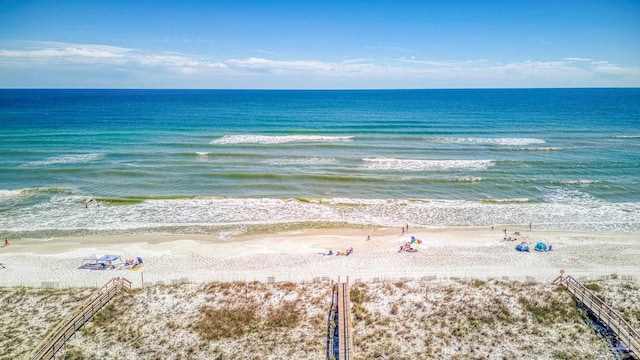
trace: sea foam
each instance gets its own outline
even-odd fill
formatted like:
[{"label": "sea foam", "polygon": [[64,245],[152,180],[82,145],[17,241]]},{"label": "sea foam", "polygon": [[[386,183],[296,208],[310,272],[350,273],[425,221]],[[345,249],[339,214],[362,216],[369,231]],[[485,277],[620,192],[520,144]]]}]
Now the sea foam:
[{"label": "sea foam", "polygon": [[[557,192],[551,191],[549,203],[535,203],[526,198],[498,199],[483,201],[444,200],[426,199],[422,200],[329,198],[310,201],[300,201],[295,199],[251,198],[221,198],[166,200],[148,200],[137,204],[112,206],[106,203],[99,207],[85,209],[82,202],[56,199],[31,208],[31,211],[12,214],[11,219],[7,217],[0,218],[0,225],[11,236],[32,236],[36,233],[56,236],[73,234],[118,233],[196,233],[219,234],[230,231],[238,232],[266,230],[280,231],[295,227],[297,223],[313,223],[393,226],[407,222],[423,227],[478,226],[495,223],[498,218],[502,223],[519,224],[535,223],[539,229],[612,229],[634,231],[638,230],[640,209],[637,204],[620,204],[594,203],[588,194],[576,192]],[[33,216],[37,216],[40,220],[34,223]]]}]

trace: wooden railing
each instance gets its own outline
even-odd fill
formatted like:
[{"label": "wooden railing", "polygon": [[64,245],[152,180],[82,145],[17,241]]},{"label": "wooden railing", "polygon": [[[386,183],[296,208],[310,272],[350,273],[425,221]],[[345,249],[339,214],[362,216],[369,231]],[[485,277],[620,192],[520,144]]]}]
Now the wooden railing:
[{"label": "wooden railing", "polygon": [[332,298],[331,306],[329,312],[328,318],[327,337],[327,349],[326,360],[336,360],[336,355],[334,351],[335,343],[335,333],[337,325],[336,317],[337,313],[338,294],[337,296],[338,284],[332,284]]},{"label": "wooden railing", "polygon": [[572,277],[560,275],[554,282],[555,283],[564,285],[575,297],[579,301],[592,311],[595,316],[604,324],[615,333],[617,337],[623,345],[627,347],[631,353],[636,358],[640,358],[640,336],[637,331],[630,326],[627,321],[612,308],[605,303],[590,290]]},{"label": "wooden railing", "polygon": [[110,280],[103,286],[94,292],[90,298],[78,307],[54,328],[50,331],[30,355],[28,359],[35,360],[48,360],[54,357],[55,354],[77,330],[83,326],[91,317],[101,309],[112,299],[123,291],[131,289],[131,281],[124,278],[117,277]]}]

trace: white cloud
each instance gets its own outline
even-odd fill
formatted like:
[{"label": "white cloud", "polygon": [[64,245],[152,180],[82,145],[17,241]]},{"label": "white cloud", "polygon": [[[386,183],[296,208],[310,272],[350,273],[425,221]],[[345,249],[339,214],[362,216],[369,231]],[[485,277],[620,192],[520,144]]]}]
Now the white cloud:
[{"label": "white cloud", "polygon": [[[404,87],[408,88],[457,87],[542,87],[583,86],[640,86],[640,68],[619,66],[607,60],[597,60],[575,57],[547,61],[527,60],[504,63],[493,62],[487,59],[471,60],[447,60],[411,58],[346,58],[342,61],[325,61],[314,59],[272,59],[259,57],[214,59],[179,53],[157,52],[103,45],[44,42],[29,42],[18,48],[9,49],[0,45],[0,81],[0,87],[29,87],[50,86],[61,79],[73,79],[74,86],[82,86],[82,78],[92,72],[97,74],[90,86],[101,86],[100,80],[106,87],[227,87],[264,88],[277,87],[300,88],[375,88]],[[21,83],[21,73],[39,74],[35,77],[30,76],[32,83]],[[109,79],[110,74],[118,74],[121,78]],[[58,87],[70,86],[61,82]],[[44,79],[42,83],[37,82],[38,78]]]},{"label": "white cloud", "polygon": [[593,60],[586,58],[572,57],[569,57],[562,59],[568,61],[581,62],[589,62]]}]

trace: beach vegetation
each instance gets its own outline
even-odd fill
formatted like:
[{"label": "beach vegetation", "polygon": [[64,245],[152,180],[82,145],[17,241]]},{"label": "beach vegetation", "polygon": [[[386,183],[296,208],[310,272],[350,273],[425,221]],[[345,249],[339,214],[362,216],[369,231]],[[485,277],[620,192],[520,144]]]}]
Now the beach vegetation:
[{"label": "beach vegetation", "polygon": [[285,302],[280,306],[271,308],[267,313],[265,317],[265,324],[267,328],[277,328],[281,327],[288,328],[293,328],[297,326],[302,317],[302,311],[298,308],[294,302]]},{"label": "beach vegetation", "polygon": [[[608,356],[607,346],[578,318],[576,305],[569,293],[557,291],[554,285],[496,281],[488,281],[479,287],[472,279],[453,282],[432,282],[404,280],[400,289],[395,281],[359,282],[350,286],[354,352],[358,359],[390,358],[397,359],[423,359],[458,358],[462,359],[513,358],[525,353],[532,358],[545,357],[582,359]],[[143,359],[190,358],[230,359],[277,358],[315,359],[324,356],[327,331],[327,313],[331,298],[331,290],[326,283],[241,283],[187,284],[149,287],[118,296],[100,311],[58,355],[68,354],[69,358],[96,358],[126,353]],[[48,289],[43,291],[26,288],[22,303],[7,304],[0,315],[0,320],[9,329],[0,329],[0,346],[7,355],[0,354],[0,360],[26,357],[35,338],[43,336],[49,328],[45,319],[55,323],[85,299],[92,291],[71,289]],[[607,279],[597,283],[611,299],[611,305],[636,325],[640,314],[640,291],[624,288],[625,282]],[[0,289],[0,301],[13,295],[18,289]],[[38,308],[39,312],[23,311],[27,303]],[[553,354],[549,354],[549,342],[554,342]],[[47,303],[39,306],[38,299],[47,299]],[[512,348],[520,349],[517,355]]]},{"label": "beach vegetation", "polygon": [[601,292],[601,287],[596,283],[590,282],[592,283],[585,283],[584,286],[588,289],[592,291],[598,293],[596,292]]},{"label": "beach vegetation", "polygon": [[544,324],[560,321],[573,322],[578,321],[580,317],[576,307],[566,302],[563,302],[557,299],[544,299],[544,304],[531,298],[520,296],[518,300],[525,312],[529,313],[534,321]]},{"label": "beach vegetation", "polygon": [[91,320],[94,326],[102,327],[111,322],[119,316],[120,312],[112,302],[104,307],[93,316]]},{"label": "beach vegetation", "polygon": [[69,360],[83,360],[88,359],[90,358],[84,356],[83,351],[77,347],[73,346],[74,345],[69,345],[59,355],[56,355],[56,359]]},{"label": "beach vegetation", "polygon": [[250,329],[256,325],[257,319],[257,309],[255,304],[249,304],[241,303],[234,307],[228,305],[222,308],[218,308],[211,306],[203,306],[200,311],[201,315],[200,319],[194,323],[193,328],[203,338],[209,340],[218,340],[224,338],[237,338],[246,334]]}]

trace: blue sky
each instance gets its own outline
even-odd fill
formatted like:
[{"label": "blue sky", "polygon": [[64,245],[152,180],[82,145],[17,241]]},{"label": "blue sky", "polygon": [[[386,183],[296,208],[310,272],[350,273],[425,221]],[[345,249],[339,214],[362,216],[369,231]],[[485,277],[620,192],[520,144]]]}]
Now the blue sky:
[{"label": "blue sky", "polygon": [[374,1],[189,1],[91,1],[54,1],[0,0],[0,87],[91,88],[220,88],[283,89],[459,88],[562,87],[640,87],[640,1],[609,0],[601,1]]}]

